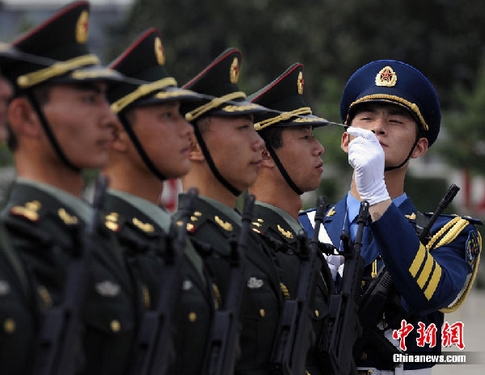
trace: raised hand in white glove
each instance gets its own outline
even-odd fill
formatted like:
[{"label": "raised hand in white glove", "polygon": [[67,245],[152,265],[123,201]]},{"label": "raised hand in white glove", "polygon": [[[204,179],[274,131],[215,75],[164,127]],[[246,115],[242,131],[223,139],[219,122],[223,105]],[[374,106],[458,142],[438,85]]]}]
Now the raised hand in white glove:
[{"label": "raised hand in white glove", "polygon": [[359,128],[349,127],[346,132],[355,138],[348,144],[348,159],[349,163],[354,169],[355,182],[357,190],[362,200],[367,200],[370,206],[371,205],[390,199],[384,179],[385,155],[383,150],[378,140],[373,132],[369,130]]}]

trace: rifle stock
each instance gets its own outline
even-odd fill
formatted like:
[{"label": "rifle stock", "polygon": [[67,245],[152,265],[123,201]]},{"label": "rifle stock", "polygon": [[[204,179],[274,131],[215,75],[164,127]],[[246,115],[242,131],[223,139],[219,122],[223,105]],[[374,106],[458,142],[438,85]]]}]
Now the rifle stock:
[{"label": "rifle stock", "polygon": [[322,263],[319,253],[319,242],[318,238],[320,226],[323,220],[327,205],[325,197],[321,196],[318,200],[315,217],[315,229],[309,245],[307,235],[302,230],[298,235],[300,250],[299,256],[300,262],[298,288],[294,299],[286,300],[284,307],[272,360],[272,374],[277,375],[299,375],[305,373],[307,352],[314,341],[312,322],[312,312],[318,280],[322,268],[328,267],[326,263]]},{"label": "rifle stock", "polygon": [[83,354],[82,339],[84,328],[82,320],[82,309],[88,286],[91,252],[97,231],[100,213],[109,182],[106,176],[99,174],[97,178],[95,194],[93,202],[93,216],[91,222],[86,225],[83,236],[79,235],[82,246],[74,254],[68,269],[65,283],[64,296],[62,303],[49,309],[44,317],[40,330],[34,368],[34,375],[69,375],[77,373]]},{"label": "rifle stock", "polygon": [[345,258],[344,269],[340,291],[330,296],[330,301],[327,328],[322,336],[319,349],[323,368],[328,369],[329,373],[339,375],[356,374],[356,369],[353,357],[353,348],[354,344],[360,335],[362,330],[358,317],[358,300],[360,296],[362,274],[364,265],[363,259],[360,254],[361,250],[363,233],[369,214],[369,205],[367,201],[361,202],[359,214],[357,221],[358,225],[357,233],[351,250],[349,240],[345,234],[341,235],[344,243],[344,254]]},{"label": "rifle stock", "polygon": [[249,233],[251,229],[252,214],[255,200],[254,195],[248,194],[245,197],[242,218],[242,225],[238,242],[231,242],[230,268],[229,283],[227,296],[223,307],[215,312],[213,319],[205,370],[203,374],[212,375],[223,375],[234,373],[235,364],[239,354],[239,339],[241,326],[240,319],[243,292],[245,283],[245,256],[247,249],[247,244]]},{"label": "rifle stock", "polygon": [[188,197],[185,207],[181,208],[181,219],[177,224],[177,230],[174,238],[171,232],[164,255],[165,263],[160,274],[161,279],[156,308],[152,310],[147,310],[144,314],[139,331],[135,348],[135,363],[132,367],[132,375],[161,375],[168,374],[169,369],[175,358],[175,349],[173,345],[173,340],[175,313],[183,280],[182,267],[182,260],[187,239],[186,234],[187,223],[194,210],[194,201],[198,194],[197,189],[191,188],[187,193]]}]

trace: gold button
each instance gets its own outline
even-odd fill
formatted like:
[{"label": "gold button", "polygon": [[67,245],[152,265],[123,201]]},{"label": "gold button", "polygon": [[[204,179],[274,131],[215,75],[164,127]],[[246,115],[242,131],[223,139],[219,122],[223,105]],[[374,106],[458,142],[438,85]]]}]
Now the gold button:
[{"label": "gold button", "polygon": [[265,310],[264,309],[260,309],[259,312],[260,316],[263,317],[265,316]]},{"label": "gold button", "polygon": [[7,318],[4,322],[4,331],[9,334],[13,333],[16,329],[16,324],[14,320],[10,318]]},{"label": "gold button", "polygon": [[188,316],[189,321],[191,322],[195,322],[197,318],[197,314],[194,312],[190,312]]},{"label": "gold button", "polygon": [[315,310],[315,312],[314,312],[316,317],[318,318],[319,316],[319,310]]},{"label": "gold button", "polygon": [[119,321],[117,320],[112,320],[110,324],[110,327],[113,332],[119,332],[121,328],[121,325]]}]

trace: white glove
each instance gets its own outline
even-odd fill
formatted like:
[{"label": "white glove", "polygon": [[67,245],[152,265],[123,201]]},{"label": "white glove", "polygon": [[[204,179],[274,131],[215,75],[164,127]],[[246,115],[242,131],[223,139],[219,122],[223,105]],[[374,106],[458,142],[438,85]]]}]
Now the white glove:
[{"label": "white glove", "polygon": [[345,260],[344,256],[340,255],[328,255],[324,254],[324,256],[327,262],[329,268],[331,272],[332,277],[335,282],[336,279],[337,273],[338,271],[342,277],[343,272],[342,271]]},{"label": "white glove", "polygon": [[385,157],[384,151],[374,133],[371,131],[359,128],[350,127],[346,130],[348,134],[355,137],[348,145],[348,160],[350,165],[354,168],[355,182],[357,190],[362,200],[367,200],[370,206],[371,205],[390,199],[384,179]]}]

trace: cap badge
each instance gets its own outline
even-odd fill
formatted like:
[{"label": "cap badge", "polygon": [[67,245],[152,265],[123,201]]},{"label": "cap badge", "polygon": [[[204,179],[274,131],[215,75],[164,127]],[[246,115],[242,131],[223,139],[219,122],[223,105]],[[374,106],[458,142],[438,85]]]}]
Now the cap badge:
[{"label": "cap badge", "polygon": [[239,74],[239,62],[238,58],[234,57],[233,61],[230,68],[230,82],[234,84],[235,84],[238,82]]},{"label": "cap badge", "polygon": [[298,78],[297,81],[297,90],[299,95],[303,95],[304,87],[304,83],[303,72],[299,72]]},{"label": "cap badge", "polygon": [[161,40],[158,36],[157,38],[155,38],[154,46],[156,59],[158,64],[163,66],[164,64],[165,66],[165,53],[163,45]]},{"label": "cap badge", "polygon": [[88,36],[89,20],[89,15],[88,11],[84,10],[81,14],[77,22],[76,29],[76,41],[80,44],[85,44],[87,40]]},{"label": "cap badge", "polygon": [[397,81],[397,76],[396,74],[390,66],[387,66],[382,69],[379,72],[376,76],[375,80],[376,86],[387,87],[392,87],[396,85]]}]

